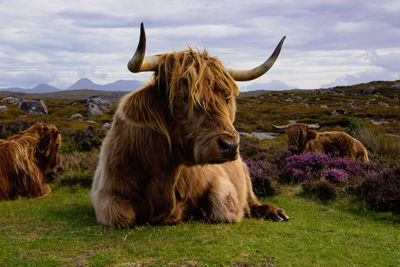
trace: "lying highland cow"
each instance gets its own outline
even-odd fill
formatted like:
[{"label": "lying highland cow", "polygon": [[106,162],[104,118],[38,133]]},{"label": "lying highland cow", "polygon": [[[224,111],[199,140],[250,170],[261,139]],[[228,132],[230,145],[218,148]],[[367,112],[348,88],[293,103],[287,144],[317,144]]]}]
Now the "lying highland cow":
[{"label": "lying highland cow", "polygon": [[258,78],[270,68],[278,56],[283,40],[269,59],[260,66],[252,70],[243,71],[227,69],[215,58],[191,49],[185,51],[148,57],[144,58],[145,48],[145,40],[144,29],[142,24],[140,41],[135,54],[127,66],[131,72],[154,71],[154,78],[140,90],[130,93],[123,97],[114,116],[111,128],[104,139],[92,187],[91,196],[98,222],[118,229],[131,227],[137,223],[172,224],[191,218],[208,220],[214,222],[239,222],[245,216],[253,216],[259,218],[269,218],[280,221],[289,219],[283,210],[271,204],[260,204],[254,194],[246,166],[240,158],[238,153],[239,135],[233,125],[235,114],[235,94],[239,93],[234,79],[243,81]]},{"label": "lying highland cow", "polygon": [[19,135],[15,135],[6,140],[0,140],[0,200],[5,200],[14,199],[18,197],[34,198],[44,196],[50,194],[51,190],[44,177],[46,173],[53,169],[60,161],[60,157],[58,150],[61,143],[61,135],[55,126],[42,123],[37,123]]},{"label": "lying highland cow", "polygon": [[340,156],[348,158],[352,160],[358,160],[366,162],[368,161],[368,154],[366,149],[361,142],[352,137],[346,133],[337,131],[319,133],[312,129],[318,129],[319,127],[313,125],[309,125],[301,123],[297,123],[280,126],[276,126],[271,123],[271,126],[280,130],[286,130],[288,149],[292,152],[297,154],[306,151],[326,154],[338,152]]}]

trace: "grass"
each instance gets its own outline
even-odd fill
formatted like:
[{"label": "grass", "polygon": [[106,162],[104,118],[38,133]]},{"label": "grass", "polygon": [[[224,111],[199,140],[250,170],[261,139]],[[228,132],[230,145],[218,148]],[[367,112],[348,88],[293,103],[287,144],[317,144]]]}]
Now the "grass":
[{"label": "grass", "polygon": [[[33,200],[20,199],[15,201],[0,201],[0,266],[144,266],[205,266],[210,265],[225,266],[400,266],[400,218],[390,213],[377,213],[366,210],[365,204],[355,203],[350,199],[341,199],[324,204],[314,201],[299,193],[299,187],[284,187],[282,193],[267,200],[287,210],[291,220],[285,223],[247,219],[237,224],[209,224],[193,221],[183,223],[173,226],[161,226],[141,225],[129,230],[116,231],[98,224],[90,202],[89,189],[80,187],[90,184],[90,176],[80,169],[65,165],[63,169],[71,171],[59,179],[73,177],[72,183],[64,183],[54,179],[52,186],[54,193],[45,198]],[[379,94],[373,95],[359,94],[366,84],[322,90],[267,92],[243,94],[238,98],[238,111],[235,126],[240,131],[273,131],[268,123],[285,124],[290,120],[309,123],[321,123],[321,131],[332,130],[344,130],[353,117],[361,121],[372,131],[362,134],[366,143],[378,147],[376,152],[398,159],[399,138],[388,138],[385,134],[400,134],[400,106],[397,100],[400,96],[400,90],[391,89],[393,82],[372,82]],[[116,105],[112,106],[110,113],[97,117],[86,117],[85,98],[100,93],[96,91],[84,90],[61,94],[24,95],[25,98],[42,98],[49,109],[49,116],[29,115],[17,109],[17,105],[6,105],[9,111],[0,113],[0,121],[6,122],[18,119],[29,121],[36,120],[54,124],[61,130],[63,137],[62,156],[76,157],[83,162],[90,163],[85,157],[95,157],[98,149],[79,154],[79,141],[73,141],[77,130],[83,130],[92,125],[98,133],[105,122],[111,122]],[[273,146],[286,147],[286,137],[280,134],[276,139],[260,141],[261,148],[269,148]],[[105,92],[104,96],[116,103],[122,94]],[[68,119],[73,113],[82,113],[85,117],[81,119]],[[387,124],[377,125],[371,123],[372,119],[376,121],[385,120]],[[332,116],[332,110],[344,111],[340,115]],[[88,119],[98,122],[94,124],[87,123]],[[387,103],[389,107],[378,103]],[[78,104],[72,105],[78,99]]]},{"label": "grass", "polygon": [[281,195],[268,199],[272,203],[284,208],[291,217],[291,221],[284,223],[247,219],[237,224],[213,224],[191,221],[172,226],[160,226],[142,225],[128,230],[116,231],[97,224],[90,202],[88,189],[65,187],[55,190],[51,196],[42,199],[7,201],[0,202],[0,249],[0,266],[57,266],[61,265],[74,266],[140,266],[144,265],[155,266],[233,265],[238,266],[348,266],[352,265],[379,266],[398,266],[400,262],[400,229],[399,225],[373,212],[353,211],[336,203],[325,205],[309,201],[298,195],[296,188],[286,188]]}]

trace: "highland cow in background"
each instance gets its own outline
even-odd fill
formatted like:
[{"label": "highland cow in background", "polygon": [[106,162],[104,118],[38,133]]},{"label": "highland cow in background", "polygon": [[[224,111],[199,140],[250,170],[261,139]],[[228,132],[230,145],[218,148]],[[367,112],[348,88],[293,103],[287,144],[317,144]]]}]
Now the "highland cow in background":
[{"label": "highland cow in background", "polygon": [[31,198],[35,198],[45,196],[51,193],[51,190],[45,179],[45,175],[53,169],[60,161],[60,156],[58,152],[61,142],[61,134],[55,126],[42,123],[37,123],[26,130],[21,134],[15,135],[6,140],[0,140],[0,200],[5,200],[14,199],[18,197]]},{"label": "highland cow in background", "polygon": [[339,153],[339,156],[348,158],[352,160],[358,160],[366,162],[369,160],[367,151],[361,142],[346,133],[338,131],[324,132],[319,133],[314,130],[320,128],[317,126],[300,123],[295,123],[282,126],[277,126],[271,123],[272,127],[279,130],[285,130],[287,136],[288,150],[296,154],[302,153],[305,151],[325,154],[334,153]]}]

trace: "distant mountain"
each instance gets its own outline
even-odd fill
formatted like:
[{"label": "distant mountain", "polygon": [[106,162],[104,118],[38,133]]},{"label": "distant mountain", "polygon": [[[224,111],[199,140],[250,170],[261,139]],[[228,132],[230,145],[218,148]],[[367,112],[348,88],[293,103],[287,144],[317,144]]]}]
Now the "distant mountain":
[{"label": "distant mountain", "polygon": [[139,89],[143,84],[142,82],[134,80],[119,80],[115,82],[103,85],[97,84],[92,82],[90,79],[86,78],[82,78],[68,88],[67,90],[73,90],[90,89],[94,90],[111,91],[133,91]]},{"label": "distant mountain", "polygon": [[[104,91],[133,91],[138,89],[143,86],[143,82],[135,80],[119,80],[108,84],[102,85],[94,83],[90,79],[86,78],[82,78],[65,90],[79,90],[86,89]],[[50,93],[64,91],[48,84],[39,84],[31,89],[27,89],[18,87],[0,88],[0,91],[7,91],[11,92],[31,94],[42,93]]]},{"label": "distant mountain", "polygon": [[35,93],[45,93],[56,92],[61,91],[61,90],[55,87],[51,86],[47,84],[38,84],[38,85],[31,89],[29,90],[31,90]]},{"label": "distant mountain", "polygon": [[26,94],[35,93],[48,93],[61,91],[61,90],[55,87],[51,86],[47,84],[38,84],[38,85],[31,89],[27,89],[18,87],[2,88],[1,87],[0,91],[6,91],[22,93],[28,93]]}]

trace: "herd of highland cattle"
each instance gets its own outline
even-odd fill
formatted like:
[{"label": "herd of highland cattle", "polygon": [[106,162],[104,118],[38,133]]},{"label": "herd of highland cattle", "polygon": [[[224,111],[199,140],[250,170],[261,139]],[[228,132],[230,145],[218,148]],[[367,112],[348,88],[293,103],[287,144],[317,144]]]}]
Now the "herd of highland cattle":
[{"label": "herd of highland cattle", "polygon": [[[129,228],[138,223],[173,224],[190,219],[204,219],[211,222],[238,222],[247,217],[285,221],[289,219],[284,210],[273,205],[260,203],[253,192],[250,176],[246,166],[239,155],[239,135],[233,125],[236,109],[235,96],[239,93],[235,81],[248,81],[263,75],[273,65],[279,54],[284,38],[280,42],[269,59],[259,66],[250,70],[237,70],[224,67],[219,60],[205,52],[190,50],[146,57],[145,52],[146,43],[144,28],[142,23],[140,39],[136,52],[128,64],[130,72],[154,71],[153,79],[139,90],[129,93],[122,98],[114,115],[111,127],[103,141],[91,191],[91,198],[98,222],[116,229]],[[49,195],[51,190],[44,177],[60,162],[59,148],[62,136],[55,126],[38,123],[21,133],[0,141],[0,200],[10,200],[18,197],[35,198]],[[283,126],[271,126],[286,131],[289,150],[294,153],[309,151],[320,153],[336,152],[353,160],[369,161],[367,151],[359,141],[342,132],[316,132],[311,125],[297,123]]]}]

